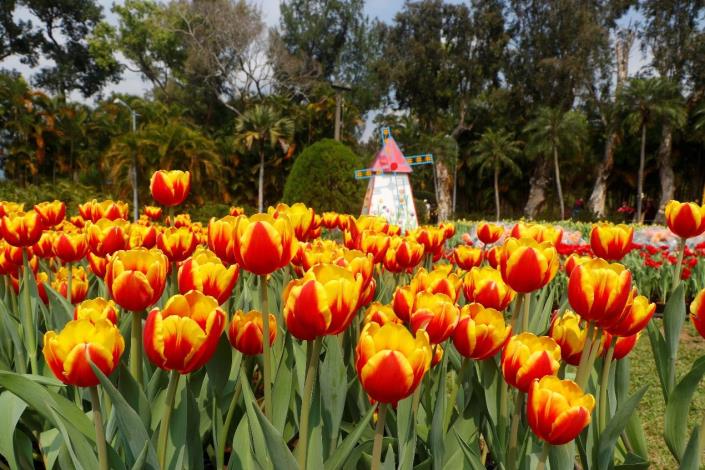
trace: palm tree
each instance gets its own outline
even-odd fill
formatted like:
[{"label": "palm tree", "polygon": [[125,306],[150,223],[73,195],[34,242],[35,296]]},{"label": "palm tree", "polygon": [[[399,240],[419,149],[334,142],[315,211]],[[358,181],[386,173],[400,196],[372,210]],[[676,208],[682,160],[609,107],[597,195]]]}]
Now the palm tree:
[{"label": "palm tree", "polygon": [[470,167],[478,167],[480,176],[482,176],[488,171],[492,170],[494,181],[494,194],[497,222],[500,218],[499,178],[502,168],[507,168],[513,174],[517,176],[521,176],[521,170],[513,160],[520,154],[520,142],[516,141],[511,133],[502,129],[497,130],[491,129],[486,129],[479,139],[472,145],[472,152],[477,157],[471,162]]},{"label": "palm tree", "polygon": [[641,223],[642,213],[643,191],[645,159],[646,131],[649,126],[659,121],[672,123],[674,127],[681,127],[686,120],[686,113],[682,98],[675,84],[667,79],[659,78],[633,78],[621,89],[618,99],[620,109],[625,116],[624,122],[628,130],[635,134],[639,132],[641,136],[640,160],[638,178],[637,211],[637,221]]},{"label": "palm tree", "polygon": [[256,147],[260,160],[259,171],[258,208],[261,213],[264,209],[264,171],[266,154],[268,150],[274,151],[278,146],[285,152],[294,134],[294,120],[284,117],[280,117],[277,111],[269,105],[257,105],[242,114],[236,121],[236,132],[235,139],[249,151]]},{"label": "palm tree", "polygon": [[568,152],[579,153],[587,136],[587,119],[583,113],[573,110],[566,112],[556,108],[541,107],[532,121],[525,127],[524,132],[528,134],[528,148],[531,155],[553,155],[553,160],[556,184],[560,207],[561,220],[565,219],[565,207],[560,176],[559,154]]}]

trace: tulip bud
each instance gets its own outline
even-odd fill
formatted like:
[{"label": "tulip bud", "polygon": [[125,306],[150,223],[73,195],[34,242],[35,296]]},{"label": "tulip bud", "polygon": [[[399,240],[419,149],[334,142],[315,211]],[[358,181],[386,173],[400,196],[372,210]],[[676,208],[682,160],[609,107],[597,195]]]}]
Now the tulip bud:
[{"label": "tulip bud", "polygon": [[516,292],[507,285],[503,280],[500,272],[490,267],[473,267],[465,276],[463,282],[463,290],[465,297],[468,302],[476,302],[481,304],[487,308],[491,308],[501,311],[505,309],[515,297]]},{"label": "tulip bud", "polygon": [[633,227],[622,224],[615,225],[603,223],[593,225],[590,234],[590,243],[593,253],[597,256],[607,260],[620,261],[632,248],[632,243],[634,231]]},{"label": "tulip bud", "polygon": [[453,335],[453,343],[460,354],[466,357],[478,360],[483,360],[493,356],[506,344],[511,332],[511,326],[507,325],[501,312],[491,308],[486,308],[478,303],[471,303],[464,306],[460,312],[460,319]]},{"label": "tulip bud", "polygon": [[171,227],[166,229],[157,235],[157,246],[172,263],[183,261],[190,256],[195,251],[197,244],[197,240],[194,234],[189,228],[183,227],[177,228]]},{"label": "tulip bud", "polygon": [[178,284],[180,293],[185,293],[191,290],[197,290],[216,299],[221,306],[230,296],[239,276],[239,268],[236,264],[226,267],[216,255],[208,250],[202,249],[195,252],[193,256],[184,262],[180,267],[178,273]]},{"label": "tulip bud", "polygon": [[615,317],[621,314],[631,294],[631,273],[622,265],[615,263],[611,264],[599,258],[577,266],[571,273],[568,284],[568,298],[571,306],[582,318],[588,321],[603,321],[608,322]]},{"label": "tulip bud", "polygon": [[520,293],[528,293],[543,288],[553,279],[557,272],[559,265],[559,256],[554,246],[547,242],[539,243],[532,239],[526,238],[518,239],[510,238],[505,243],[502,253],[500,266],[503,279],[511,288]]},{"label": "tulip bud", "polygon": [[668,227],[673,233],[684,239],[697,236],[705,232],[705,205],[701,206],[691,202],[683,203],[673,200],[665,206],[665,216]]},{"label": "tulip bud", "polygon": [[154,200],[161,205],[169,207],[176,206],[182,204],[188,195],[190,190],[191,182],[191,177],[190,173],[177,170],[168,171],[166,170],[158,170],[152,176],[150,180],[150,191]]},{"label": "tulip bud", "polygon": [[140,248],[129,250],[119,251],[111,255],[106,271],[105,282],[113,300],[122,307],[133,312],[139,312],[156,303],[161,296],[165,288],[168,263],[166,256],[160,251],[155,249],[149,250]]},{"label": "tulip bud", "polygon": [[464,270],[470,270],[470,269],[481,265],[484,257],[482,249],[469,246],[460,245],[453,250],[452,261],[460,268]]},{"label": "tulip bud", "polygon": [[[254,310],[245,314],[243,311],[239,310],[233,316],[228,329],[228,338],[232,346],[237,350],[246,355],[255,355],[262,354],[263,350],[263,336],[262,313]],[[270,347],[274,342],[277,331],[277,324],[275,315],[269,314],[269,341]]]},{"label": "tulip bud", "polygon": [[94,324],[102,320],[108,320],[113,324],[117,324],[118,316],[118,309],[116,305],[113,301],[105,299],[101,297],[89,300],[85,300],[77,305],[74,310],[74,320],[86,320],[90,321]]},{"label": "tulip bud", "polygon": [[555,375],[560,367],[561,351],[560,347],[552,338],[544,336],[538,337],[530,332],[525,332],[510,338],[502,353],[501,362],[502,372],[507,383],[527,393],[532,382],[547,375]]},{"label": "tulip bud", "polygon": [[429,336],[429,340],[431,344],[439,344],[446,340],[454,331],[459,318],[459,310],[451,298],[444,294],[433,294],[426,292],[421,292],[416,295],[414,305],[414,309],[410,318],[410,325],[411,329],[414,333],[420,329],[426,330]]},{"label": "tulip bud", "polygon": [[34,210],[39,214],[41,223],[45,227],[54,227],[64,220],[66,212],[66,207],[63,202],[57,200],[50,202],[43,202],[34,206]]},{"label": "tulip bud", "polygon": [[84,258],[88,251],[88,246],[85,235],[81,233],[73,233],[61,232],[56,235],[53,240],[53,251],[56,257],[58,257],[63,263],[72,263],[77,262]]},{"label": "tulip bud", "polygon": [[492,244],[496,242],[500,239],[504,232],[504,227],[500,225],[495,224],[486,222],[480,222],[477,226],[476,230],[476,234],[479,240],[486,244]]},{"label": "tulip bud", "polygon": [[568,310],[563,313],[563,315],[554,317],[549,330],[549,335],[560,347],[562,359],[568,364],[578,367],[587,336],[587,328],[580,326],[581,318],[573,312]]},{"label": "tulip bud", "polygon": [[15,247],[29,247],[38,242],[42,234],[44,228],[41,222],[41,217],[36,211],[26,213],[22,212],[14,212],[2,217],[0,224],[0,234],[7,243]]}]

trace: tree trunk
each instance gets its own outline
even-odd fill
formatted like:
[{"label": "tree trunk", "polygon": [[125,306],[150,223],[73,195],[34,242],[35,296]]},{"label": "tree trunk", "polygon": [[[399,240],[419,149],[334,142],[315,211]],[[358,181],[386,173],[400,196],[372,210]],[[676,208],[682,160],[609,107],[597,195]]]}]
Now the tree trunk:
[{"label": "tree trunk", "polygon": [[640,152],[640,160],[638,178],[637,208],[636,219],[637,223],[641,223],[642,219],[642,210],[643,188],[644,177],[645,157],[646,131],[646,125],[642,123],[641,149]]},{"label": "tree trunk", "polygon": [[530,219],[535,218],[538,212],[546,201],[546,190],[550,180],[548,175],[549,169],[548,160],[540,156],[536,163],[533,174],[530,180],[530,187],[528,199],[524,211],[526,217]]},{"label": "tree trunk", "polygon": [[565,220],[565,206],[563,196],[562,188],[560,178],[560,173],[557,148],[558,147],[554,146],[553,153],[554,167],[556,183],[557,190],[557,194],[559,199],[560,207],[561,220]]},{"label": "tree trunk", "polygon": [[496,211],[496,221],[499,222],[500,220],[500,210],[499,187],[499,168],[495,165],[494,178],[494,192]]},{"label": "tree trunk", "polygon": [[265,158],[264,151],[260,148],[260,161],[259,176],[258,199],[258,209],[260,213],[264,212],[264,172]]},{"label": "tree trunk", "polygon": [[445,161],[438,159],[435,164],[435,170],[437,177],[437,208],[438,222],[442,222],[447,220],[450,218],[452,211],[452,180],[451,173]]},{"label": "tree trunk", "polygon": [[674,198],[675,192],[675,181],[672,161],[671,157],[672,153],[672,127],[665,123],[662,128],[661,140],[658,152],[658,159],[661,194],[657,213],[654,222],[663,224],[665,221],[665,205]]},{"label": "tree trunk", "polygon": [[611,132],[606,141],[602,161],[598,167],[596,180],[593,190],[589,199],[589,208],[592,213],[601,218],[605,216],[605,211],[607,191],[607,185],[614,163],[614,153],[617,145],[618,133],[615,131]]}]

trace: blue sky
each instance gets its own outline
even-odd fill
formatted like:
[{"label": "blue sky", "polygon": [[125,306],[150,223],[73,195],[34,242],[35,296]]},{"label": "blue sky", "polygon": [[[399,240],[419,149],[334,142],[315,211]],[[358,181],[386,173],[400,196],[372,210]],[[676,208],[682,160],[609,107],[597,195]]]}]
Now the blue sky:
[{"label": "blue sky", "polygon": [[[365,6],[366,13],[371,17],[376,17],[383,21],[388,22],[394,17],[395,13],[402,8],[405,0],[367,0]],[[148,85],[143,81],[138,73],[125,70],[121,82],[107,87],[106,93],[117,91],[134,94],[142,94],[148,89]],[[265,22],[272,27],[278,23],[280,0],[251,0],[261,8]],[[634,74],[646,61],[636,43],[631,52],[630,63],[630,74]],[[29,67],[23,65],[15,58],[11,57],[0,63],[3,68],[15,68],[26,75],[31,75],[32,71]],[[115,3],[122,4],[124,0],[98,0],[98,4],[102,5],[108,21],[115,22],[115,18],[110,10]],[[625,24],[632,20],[639,19],[636,15],[632,14],[623,19]],[[453,3],[463,3],[463,0],[447,0]],[[80,99],[79,95],[71,98]],[[20,11],[20,16],[28,16],[24,15]]]}]

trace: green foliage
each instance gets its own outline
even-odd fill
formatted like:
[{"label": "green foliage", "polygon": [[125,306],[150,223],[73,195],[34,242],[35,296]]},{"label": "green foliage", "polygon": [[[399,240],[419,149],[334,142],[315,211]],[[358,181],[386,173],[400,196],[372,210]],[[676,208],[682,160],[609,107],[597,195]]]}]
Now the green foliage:
[{"label": "green foliage", "polygon": [[330,211],[349,213],[359,213],[366,185],[354,179],[354,170],[362,167],[361,159],[357,156],[345,145],[330,139],[324,139],[308,147],[297,157],[285,185],[284,192],[284,201],[289,203],[302,202],[314,208],[317,212]]},{"label": "green foliage", "polygon": [[86,186],[66,180],[58,180],[55,184],[43,183],[39,185],[31,185],[19,187],[12,182],[6,181],[0,183],[0,200],[9,201],[21,201],[25,203],[25,209],[28,210],[35,204],[45,201],[61,200],[65,203],[69,212],[74,213],[78,204],[93,199],[103,199],[111,197],[110,193],[105,191],[105,188],[101,191],[89,186]]}]

